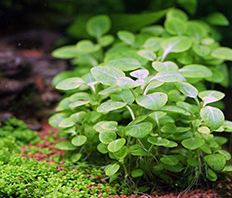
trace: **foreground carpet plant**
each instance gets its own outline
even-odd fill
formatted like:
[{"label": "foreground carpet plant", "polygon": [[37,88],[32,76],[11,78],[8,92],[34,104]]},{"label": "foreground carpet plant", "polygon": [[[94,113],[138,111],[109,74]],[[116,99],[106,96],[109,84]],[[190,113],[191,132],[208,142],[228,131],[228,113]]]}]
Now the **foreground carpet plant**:
[{"label": "foreground carpet plant", "polygon": [[[232,123],[226,120],[220,108],[220,101],[225,95],[220,91],[207,89],[217,82],[223,86],[228,86],[228,71],[224,60],[232,60],[232,50],[226,47],[221,47],[218,41],[218,33],[210,25],[203,21],[189,21],[187,16],[182,10],[172,9],[167,12],[164,27],[160,25],[155,25],[142,28],[138,34],[123,30],[117,32],[117,38],[107,34],[111,27],[111,22],[108,16],[102,15],[91,18],[86,25],[86,30],[93,40],[81,40],[75,45],[61,47],[53,52],[54,56],[60,58],[73,58],[72,63],[79,65],[73,72],[64,72],[55,77],[53,84],[59,90],[65,92],[65,96],[56,109],[56,113],[48,121],[54,127],[60,129],[62,133],[69,141],[64,141],[57,144],[57,148],[70,151],[72,154],[71,159],[74,163],[83,158],[91,160],[96,157],[106,165],[105,172],[112,181],[123,175],[126,182],[131,184],[136,180],[156,183],[162,181],[171,185],[184,187],[193,185],[202,179],[216,181],[218,172],[231,171],[231,165],[226,164],[231,158],[230,152],[221,149],[228,139],[219,134],[224,131],[232,132]],[[142,190],[146,191],[146,187]]]}]

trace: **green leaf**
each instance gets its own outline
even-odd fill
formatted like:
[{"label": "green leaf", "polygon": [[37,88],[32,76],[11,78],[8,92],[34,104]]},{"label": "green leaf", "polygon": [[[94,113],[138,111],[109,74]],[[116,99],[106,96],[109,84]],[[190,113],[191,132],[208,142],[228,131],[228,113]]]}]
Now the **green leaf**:
[{"label": "green leaf", "polygon": [[135,40],[135,35],[132,33],[128,31],[118,31],[117,34],[118,38],[122,41],[130,45],[134,45],[133,44]]},{"label": "green leaf", "polygon": [[117,151],[113,153],[116,158],[118,159],[122,159],[126,157],[128,152],[128,148],[125,146],[124,146]]},{"label": "green leaf", "polygon": [[170,106],[166,106],[160,109],[162,111],[174,113],[181,114],[186,116],[190,116],[191,114],[189,112],[182,108],[177,106],[173,106],[169,105]]},{"label": "green leaf", "polygon": [[144,83],[144,80],[140,79],[135,81],[132,79],[128,77],[121,77],[117,79],[117,84],[120,88],[125,89],[129,89],[140,86]]},{"label": "green leaf", "polygon": [[108,145],[103,143],[99,143],[97,147],[97,149],[100,153],[105,154],[107,154],[109,152],[107,148]]},{"label": "green leaf", "polygon": [[175,19],[183,21],[188,21],[188,17],[186,13],[183,11],[179,9],[172,9],[168,11],[166,15],[166,18],[169,19]]},{"label": "green leaf", "polygon": [[182,7],[190,14],[193,15],[196,13],[197,7],[197,0],[177,0],[177,1],[180,5]]},{"label": "green leaf", "polygon": [[148,142],[154,145],[159,146],[165,146],[169,144],[171,142],[169,140],[161,137],[149,137],[148,140]]},{"label": "green leaf", "polygon": [[161,43],[161,46],[164,50],[162,58],[163,61],[167,55],[168,54],[171,52],[175,52],[175,53],[179,52],[183,52],[188,50],[191,46],[192,44],[192,40],[186,37],[182,36],[177,36],[179,37],[172,37],[165,40]]},{"label": "green leaf", "polygon": [[153,125],[149,122],[143,122],[143,123],[128,125],[125,129],[126,134],[133,137],[138,138],[142,138],[148,135],[151,131],[153,127]]},{"label": "green leaf", "polygon": [[189,65],[182,67],[184,68],[179,69],[179,71],[184,77],[191,78],[206,78],[212,76],[212,74],[211,70],[204,66],[203,65],[193,64],[194,65]]},{"label": "green leaf", "polygon": [[217,175],[213,170],[208,168],[207,171],[207,176],[206,174],[207,179],[209,179],[211,181],[216,181],[217,179]]},{"label": "green leaf", "polygon": [[178,19],[171,18],[173,19],[167,19],[164,24],[164,26],[167,32],[172,35],[177,35],[179,36],[184,34],[185,32],[185,28],[186,30],[184,22]]},{"label": "green leaf", "polygon": [[137,53],[137,54],[146,59],[152,61],[156,59],[156,54],[151,51],[147,50],[139,50]]},{"label": "green leaf", "polygon": [[135,169],[131,172],[131,176],[134,178],[141,177],[144,173],[142,169]]},{"label": "green leaf", "polygon": [[123,107],[127,105],[128,104],[124,102],[120,102],[109,100],[103,103],[97,108],[97,112],[103,113],[107,113],[107,112],[122,108]]},{"label": "green leaf", "polygon": [[78,123],[79,122],[80,123],[84,120],[86,116],[86,112],[82,111],[75,113],[70,116],[70,120],[71,118],[73,122]]},{"label": "green leaf", "polygon": [[162,146],[169,148],[177,147],[179,145],[177,143],[173,141],[169,141],[169,143],[165,145]]},{"label": "green leaf", "polygon": [[198,43],[195,43],[192,48],[194,52],[198,55],[202,57],[205,57],[209,55],[211,51],[209,47],[197,44]]},{"label": "green leaf", "polygon": [[82,156],[82,154],[80,153],[75,153],[71,155],[71,160],[74,164],[75,163],[80,160],[80,159]]},{"label": "green leaf", "polygon": [[171,122],[167,123],[163,126],[162,127],[160,130],[162,131],[160,132],[167,133],[175,133],[177,130],[177,128],[175,124],[173,123],[169,123]]},{"label": "green leaf", "polygon": [[190,166],[197,167],[199,165],[199,161],[196,159],[192,157],[191,157],[189,158],[188,158],[187,162]]},{"label": "green leaf", "polygon": [[232,132],[232,122],[227,120],[225,120],[222,126],[223,126],[224,130],[227,132]]},{"label": "green leaf", "polygon": [[[225,77],[225,76],[221,70],[221,68],[219,69],[212,67],[210,69],[212,73],[212,76],[210,77],[205,78],[207,81],[215,83],[222,83]],[[228,76],[227,78],[229,78]]]},{"label": "green leaf", "polygon": [[223,155],[224,157],[225,155],[226,160],[230,160],[231,159],[231,155],[228,151],[224,150],[221,150],[217,151],[217,152]]},{"label": "green leaf", "polygon": [[202,126],[198,128],[198,132],[205,134],[209,134],[210,133],[210,129],[209,128],[205,126]]},{"label": "green leaf", "polygon": [[193,98],[196,98],[198,94],[198,90],[192,85],[186,82],[176,82],[175,85],[185,96]]},{"label": "green leaf", "polygon": [[136,70],[130,73],[130,76],[140,79],[144,79],[145,78],[149,75],[149,71],[146,69],[139,69],[141,70]]},{"label": "green leaf", "polygon": [[72,144],[71,142],[67,141],[63,141],[58,143],[55,145],[55,149],[56,148],[60,150],[75,150],[77,147]]},{"label": "green leaf", "polygon": [[223,172],[231,172],[232,170],[232,164],[227,164],[229,165],[226,165],[222,171]]},{"label": "green leaf", "polygon": [[80,100],[70,103],[69,106],[72,110],[73,109],[80,106],[90,103],[90,101],[89,100],[81,99]]},{"label": "green leaf", "polygon": [[125,74],[120,70],[116,68],[107,66],[97,66],[93,68],[92,67],[91,72],[95,79],[105,85],[107,85],[112,86],[116,84],[117,79],[121,77],[125,77]]},{"label": "green leaf", "polygon": [[57,125],[61,128],[67,128],[72,126],[76,123],[73,122],[71,118],[66,118],[64,119]]},{"label": "green leaf", "polygon": [[222,99],[223,97],[224,99],[225,94],[219,91],[211,90],[206,90],[208,91],[203,91],[199,93],[199,97],[204,101],[204,105],[218,101]]},{"label": "green leaf", "polygon": [[200,112],[200,115],[205,124],[211,128],[211,130],[215,130],[219,128],[224,122],[224,115],[221,110],[220,110],[217,108],[209,106],[202,108]]},{"label": "green leaf", "polygon": [[165,164],[168,165],[173,166],[177,165],[179,161],[177,157],[174,155],[164,155],[161,159],[160,157],[160,161]]},{"label": "green leaf", "polygon": [[183,75],[176,71],[169,71],[165,72],[161,72],[157,73],[155,77],[152,78],[162,82],[171,82],[186,81],[186,80]]},{"label": "green leaf", "polygon": [[110,96],[113,101],[117,101],[119,100],[127,103],[128,104],[132,104],[134,101],[134,96],[132,92],[128,89],[124,89],[119,92],[120,93],[111,94],[111,96]]},{"label": "green leaf", "polygon": [[54,50],[52,53],[52,56],[56,58],[67,59],[74,58],[78,56],[79,54],[79,52],[76,46],[74,45],[66,45],[68,46],[64,46]]},{"label": "green leaf", "polygon": [[100,36],[99,43],[102,47],[105,47],[109,45],[114,42],[115,39],[114,36],[110,35],[106,35],[101,37]]},{"label": "green leaf", "polygon": [[139,61],[135,60],[137,59],[129,58],[117,58],[112,60],[111,60],[105,63],[106,66],[114,67],[123,71],[129,71],[134,70],[138,68],[142,67],[142,66]]},{"label": "green leaf", "polygon": [[116,162],[115,164],[110,164],[105,168],[105,172],[107,176],[112,176],[119,170],[120,166],[120,164],[119,166]]},{"label": "green leaf", "polygon": [[149,50],[153,52],[155,51],[155,52],[159,50],[161,47],[161,45],[160,45],[162,41],[162,39],[160,38],[154,37],[150,37],[152,38],[148,38],[145,42],[142,47],[146,49],[147,50]]},{"label": "green leaf", "polygon": [[101,121],[97,123],[93,126],[93,130],[94,129],[99,132],[108,131],[117,131],[117,129],[118,123],[115,121]]},{"label": "green leaf", "polygon": [[87,21],[86,28],[88,34],[96,38],[99,38],[110,30],[111,26],[111,22],[110,18],[106,15],[100,15],[93,17]]},{"label": "green leaf", "polygon": [[130,147],[129,149],[130,151],[133,156],[150,156],[150,154],[145,151],[141,146],[141,145],[136,144],[131,146]]},{"label": "green leaf", "polygon": [[110,152],[116,152],[122,148],[126,142],[126,139],[122,138],[115,140],[109,143],[108,147],[107,147]]},{"label": "green leaf", "polygon": [[79,136],[74,136],[76,137],[72,138],[71,143],[76,146],[81,146],[87,141],[87,137],[83,135],[77,135]]},{"label": "green leaf", "polygon": [[[159,36],[163,34],[164,30],[163,26],[159,25],[151,25],[153,26],[148,26],[143,28],[139,31],[141,31],[141,33],[145,33],[153,35],[153,36]],[[158,37],[154,37],[156,38]],[[155,49],[154,51],[156,51]]]},{"label": "green leaf", "polygon": [[82,101],[86,100],[85,101],[89,100],[90,102],[91,98],[90,94],[89,94],[85,92],[79,92],[74,94],[73,94],[69,97],[70,101],[74,102],[80,100],[84,100]]},{"label": "green leaf", "polygon": [[140,96],[136,99],[136,102],[141,106],[148,109],[155,110],[159,109],[164,106],[167,102],[168,98],[166,94],[161,92],[156,92],[151,94]]},{"label": "green leaf", "polygon": [[99,137],[100,141],[105,144],[108,144],[116,139],[117,135],[116,134],[114,131],[102,131],[101,133],[100,131]]},{"label": "green leaf", "polygon": [[80,54],[88,54],[99,51],[101,49],[100,45],[96,44],[95,45],[92,41],[88,40],[83,40],[79,41],[76,45],[76,46]]},{"label": "green leaf", "polygon": [[99,95],[108,95],[114,93],[118,93],[116,92],[121,91],[121,87],[120,89],[117,85],[110,87],[103,90],[99,92]]},{"label": "green leaf", "polygon": [[66,118],[69,117],[69,114],[65,113],[57,113],[55,114],[49,118],[48,122],[50,123],[48,124],[55,128],[59,128],[57,129],[61,128],[59,127],[59,123]]},{"label": "green leaf", "polygon": [[226,160],[225,156],[224,156],[220,154],[210,154],[212,155],[208,155],[204,156],[204,159],[211,168],[216,171],[222,171],[226,164]]},{"label": "green leaf", "polygon": [[199,138],[188,138],[190,139],[186,139],[181,142],[182,145],[186,148],[190,150],[194,150],[202,146],[205,142],[203,139]]},{"label": "green leaf", "polygon": [[191,22],[193,21],[189,22],[185,25],[187,25],[186,29],[186,33],[190,36],[196,38],[198,40],[199,40],[207,36],[207,31],[201,23],[195,21]]},{"label": "green leaf", "polygon": [[68,78],[64,80],[63,80],[56,85],[56,89],[63,90],[72,90],[77,88],[83,84],[84,83],[85,83],[81,78],[75,77],[71,77],[73,78]]},{"label": "green leaf", "polygon": [[176,71],[178,71],[178,67],[174,62],[168,61],[164,62],[154,61],[152,64],[152,66],[156,71],[161,72]]},{"label": "green leaf", "polygon": [[206,20],[209,24],[214,25],[224,26],[228,26],[230,23],[229,21],[222,13],[218,12],[214,12],[207,16]]},{"label": "green leaf", "polygon": [[215,58],[226,60],[228,60],[232,61],[232,49],[231,49],[227,47],[220,47],[216,48],[216,49],[212,51],[211,56]]}]

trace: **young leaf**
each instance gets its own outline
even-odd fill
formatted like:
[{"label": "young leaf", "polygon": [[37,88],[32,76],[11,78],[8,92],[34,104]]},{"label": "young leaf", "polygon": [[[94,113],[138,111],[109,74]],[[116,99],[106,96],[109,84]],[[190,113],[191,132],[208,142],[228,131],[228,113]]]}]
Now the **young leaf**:
[{"label": "young leaf", "polygon": [[192,48],[194,52],[198,55],[202,57],[205,57],[209,55],[211,51],[209,47],[200,45],[196,43],[195,43]]},{"label": "young leaf", "polygon": [[221,150],[217,151],[217,152],[223,155],[224,157],[225,155],[226,160],[230,160],[231,159],[231,155],[228,151],[224,150]]},{"label": "young leaf", "polygon": [[70,90],[78,88],[80,85],[81,87],[81,84],[85,83],[82,79],[77,77],[72,77],[74,78],[68,78],[64,80],[63,80],[56,85],[56,89],[63,90]]},{"label": "young leaf", "polygon": [[98,39],[103,35],[109,31],[111,27],[111,22],[110,18],[106,15],[100,15],[93,17],[87,21],[86,28],[88,34]]},{"label": "young leaf", "polygon": [[109,152],[107,148],[108,145],[103,143],[99,143],[97,147],[97,149],[100,153],[105,154],[107,154]]},{"label": "young leaf", "polygon": [[122,108],[123,107],[127,105],[128,104],[124,102],[120,102],[109,100],[103,103],[97,108],[97,112],[103,113],[107,113],[107,112]]},{"label": "young leaf", "polygon": [[82,154],[80,153],[75,153],[71,155],[71,158],[70,158],[73,163],[75,163],[80,160],[80,159],[82,156]]},{"label": "young leaf", "polygon": [[141,169],[134,169],[131,173],[131,175],[133,178],[140,177],[144,174],[143,170]]},{"label": "young leaf", "polygon": [[119,170],[120,166],[120,164],[119,166],[116,162],[115,164],[110,164],[105,168],[105,172],[107,176],[112,176]]},{"label": "young leaf", "polygon": [[140,79],[144,79],[145,78],[149,75],[149,71],[146,69],[139,69],[141,70],[136,70],[130,73],[130,76]]},{"label": "young leaf", "polygon": [[151,131],[153,127],[153,125],[149,122],[143,122],[139,124],[136,124],[128,125],[125,129],[126,134],[133,137],[138,138],[142,138],[148,135]]},{"label": "young leaf", "polygon": [[206,37],[207,36],[207,32],[203,25],[200,23],[195,21],[193,22],[189,22],[187,23],[186,32],[189,36],[193,37],[199,40],[202,38]]},{"label": "young leaf", "polygon": [[157,37],[150,37],[152,38],[148,38],[145,42],[142,47],[146,49],[154,52],[155,50],[155,52],[159,50],[161,47],[161,45],[160,45],[162,41],[162,39]]},{"label": "young leaf", "polygon": [[112,94],[110,96],[113,101],[122,101],[127,103],[128,104],[132,104],[134,101],[134,96],[132,92],[130,92],[132,91],[128,89],[124,89],[122,90],[118,93]]},{"label": "young leaf", "polygon": [[160,109],[162,111],[175,113],[180,114],[187,116],[190,116],[191,114],[189,112],[182,108],[177,106],[173,106],[169,105],[170,106],[166,106]]},{"label": "young leaf", "polygon": [[108,147],[107,147],[110,152],[116,152],[122,148],[126,142],[126,139],[122,138],[115,140],[109,143]]},{"label": "young leaf", "polygon": [[199,93],[199,97],[204,101],[204,105],[218,101],[222,99],[223,97],[224,99],[225,94],[219,91],[211,90],[206,90],[208,91],[203,91]]},{"label": "young leaf", "polygon": [[144,83],[144,80],[140,79],[135,81],[132,79],[128,77],[121,77],[117,79],[117,84],[120,88],[125,89],[129,89],[140,86]]},{"label": "young leaf", "polygon": [[84,120],[86,116],[86,112],[85,111],[81,111],[76,113],[75,113],[70,116],[70,120],[71,118],[73,122],[78,123],[79,122],[80,123]]},{"label": "young leaf", "polygon": [[161,159],[160,157],[160,161],[165,164],[168,165],[173,166],[177,165],[179,161],[177,157],[174,155],[164,155]]},{"label": "young leaf", "polygon": [[[162,35],[163,31],[164,33],[164,29],[163,26],[159,25],[153,25],[151,26],[144,27],[141,29],[141,33],[145,33],[155,36],[159,36]],[[156,38],[158,37],[154,37]]]},{"label": "young leaf", "polygon": [[116,139],[117,135],[116,134],[114,131],[102,131],[101,133],[100,131],[99,137],[100,141],[105,144],[108,144]]},{"label": "young leaf", "polygon": [[71,141],[72,144],[76,146],[81,146],[87,141],[87,137],[83,135],[77,135],[79,136],[75,136]]},{"label": "young leaf", "polygon": [[159,146],[165,146],[169,144],[171,142],[169,140],[161,137],[150,137],[146,140],[148,140],[148,142],[154,145]]},{"label": "young leaf", "polygon": [[118,123],[115,121],[101,121],[99,122],[93,126],[93,130],[94,129],[99,132],[108,131],[117,131],[117,129]]},{"label": "young leaf", "polygon": [[125,146],[124,146],[117,151],[113,153],[114,155],[117,159],[121,159],[125,158],[128,152],[128,148]]},{"label": "young leaf", "polygon": [[100,50],[101,49],[100,45],[96,44],[95,45],[92,41],[88,40],[83,40],[79,41],[76,45],[76,46],[80,54],[89,54]]},{"label": "young leaf", "polygon": [[67,141],[63,141],[58,143],[55,145],[55,148],[62,150],[75,150],[77,147],[72,144],[71,142]]},{"label": "young leaf", "polygon": [[152,66],[156,71],[161,72],[176,71],[178,71],[178,67],[174,62],[168,61],[164,62],[154,61],[152,64]]},{"label": "young leaf", "polygon": [[209,155],[206,155],[204,158],[204,159],[211,168],[216,171],[222,171],[226,164],[226,160],[225,156],[224,156],[220,154],[213,154]]},{"label": "young leaf", "polygon": [[216,48],[216,49],[212,51],[211,56],[215,58],[226,60],[228,60],[232,61],[232,49],[231,49],[227,47],[220,47]]},{"label": "young leaf", "polygon": [[81,99],[80,100],[70,103],[69,106],[72,110],[73,109],[80,106],[90,103],[90,101],[89,100]]},{"label": "young leaf", "polygon": [[228,26],[230,24],[228,20],[222,13],[218,12],[214,12],[207,16],[206,20],[209,24],[213,25]]},{"label": "young leaf", "polygon": [[169,10],[166,16],[167,19],[175,19],[183,21],[187,21],[188,19],[188,18],[187,14],[183,11],[179,9],[173,9]]},{"label": "young leaf", "polygon": [[93,68],[92,67],[91,72],[95,79],[105,85],[107,85],[112,86],[116,84],[117,79],[121,77],[125,77],[125,74],[120,70],[116,68],[107,66],[97,66]]},{"label": "young leaf", "polygon": [[152,110],[156,110],[164,106],[166,103],[168,99],[167,95],[164,93],[160,92],[156,92],[148,95],[139,96],[136,100],[137,103],[141,106],[148,109]]},{"label": "young leaf", "polygon": [[133,156],[150,156],[150,154],[145,151],[142,147],[141,145],[136,144],[131,146],[130,146],[129,150]]},{"label": "young leaf", "polygon": [[64,46],[57,49],[52,52],[52,56],[56,58],[67,59],[74,58],[78,56],[79,54],[79,52],[76,46],[74,45],[67,45],[69,46]]},{"label": "young leaf", "polygon": [[172,18],[173,19],[167,19],[164,24],[166,30],[169,34],[173,35],[177,35],[179,36],[184,34],[185,32],[185,28],[186,30],[184,22],[180,20]]},{"label": "young leaf", "polygon": [[109,45],[114,42],[115,39],[114,36],[110,35],[104,35],[106,36],[102,36],[99,40],[99,44],[103,47],[105,47]]},{"label": "young leaf", "polygon": [[118,30],[117,35],[119,38],[119,39],[128,44],[131,45],[134,43],[135,39],[135,35],[132,33],[128,31],[119,31]]},{"label": "young leaf", "polygon": [[175,124],[174,123],[170,123],[170,122],[166,124],[160,129],[162,131],[160,132],[167,133],[175,133],[177,130],[177,128]]},{"label": "young leaf", "polygon": [[190,150],[194,150],[202,146],[205,142],[203,139],[199,138],[188,138],[190,139],[186,139],[181,142],[182,145],[186,148]]},{"label": "young leaf", "polygon": [[205,106],[207,107],[202,108],[200,112],[201,117],[205,124],[211,128],[211,130],[215,130],[219,128],[224,122],[224,115],[221,110],[220,110],[217,108],[209,106]]},{"label": "young leaf", "polygon": [[48,121],[50,123],[48,124],[55,128],[60,128],[59,125],[60,122],[66,118],[70,116],[69,115],[68,113],[63,113],[64,112],[60,113],[57,113],[50,117]]},{"label": "young leaf", "polygon": [[169,54],[171,52],[175,52],[175,53],[179,52],[183,52],[188,50],[191,46],[192,44],[192,40],[186,37],[182,36],[177,36],[179,37],[174,37],[166,39],[161,43],[161,47],[164,49],[164,54],[163,52],[162,60],[164,60],[168,53]]},{"label": "young leaf", "polygon": [[198,90],[192,85],[186,82],[176,82],[175,85],[185,96],[193,98],[196,98],[198,94]]},{"label": "young leaf", "polygon": [[156,54],[151,51],[147,50],[139,50],[137,53],[137,54],[146,59],[152,61],[156,59]]},{"label": "young leaf", "polygon": [[112,60],[111,60],[105,63],[106,66],[114,67],[123,71],[129,71],[134,70],[138,68],[142,67],[142,66],[139,61],[135,60],[137,59],[129,58],[117,58]]},{"label": "young leaf", "polygon": [[162,82],[171,82],[186,81],[186,80],[183,75],[176,71],[169,71],[165,72],[161,72],[157,73],[155,77],[152,78]]},{"label": "young leaf", "polygon": [[63,119],[58,125],[60,128],[67,128],[73,126],[75,123],[71,120],[73,119],[68,118]]},{"label": "young leaf", "polygon": [[184,68],[179,69],[179,71],[184,77],[191,78],[206,78],[212,76],[212,74],[211,70],[204,66],[203,65],[193,64],[194,65],[189,65],[182,67]]},{"label": "young leaf", "polygon": [[226,132],[232,132],[232,122],[227,120],[225,120],[223,124],[223,127]]}]

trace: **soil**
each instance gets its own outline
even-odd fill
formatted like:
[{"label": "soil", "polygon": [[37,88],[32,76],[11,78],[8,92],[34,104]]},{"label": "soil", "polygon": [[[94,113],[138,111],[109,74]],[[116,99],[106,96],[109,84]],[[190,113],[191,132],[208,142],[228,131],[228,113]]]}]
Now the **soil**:
[{"label": "soil", "polygon": [[[59,142],[66,140],[64,139],[60,139],[58,135],[58,130],[53,128],[49,125],[47,120],[43,120],[40,124],[41,124],[42,130],[38,131],[37,133],[40,138],[45,142],[43,143],[35,144],[33,145],[31,144],[23,146],[21,149],[22,150],[21,155],[24,158],[28,157],[29,158],[33,158],[38,161],[47,161],[49,165],[51,163],[57,163],[51,158],[56,154],[58,154],[61,158],[65,156],[65,152],[54,148],[54,145]],[[219,183],[216,185],[217,187],[215,190],[209,189],[205,191],[201,189],[197,189],[188,191],[184,191],[176,193],[171,192],[155,191],[150,194],[145,194],[147,193],[136,195],[118,195],[114,197],[117,198],[171,198],[224,198],[222,197],[227,198],[232,197],[232,191],[231,193],[232,185],[228,178],[227,183]],[[49,154],[42,154],[39,150],[38,152],[33,154],[29,154],[28,152],[32,146],[40,148],[47,148],[52,152]],[[64,169],[61,165],[65,163],[65,161],[61,161],[57,166],[57,171],[64,171]],[[52,136],[54,141],[52,142],[48,140],[52,138],[49,136]],[[224,190],[222,193],[222,189]]]}]

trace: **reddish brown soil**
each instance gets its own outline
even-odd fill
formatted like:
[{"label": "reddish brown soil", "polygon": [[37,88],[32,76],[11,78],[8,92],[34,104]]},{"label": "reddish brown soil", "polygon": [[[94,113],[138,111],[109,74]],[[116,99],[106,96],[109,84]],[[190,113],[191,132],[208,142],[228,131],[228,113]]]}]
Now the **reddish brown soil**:
[{"label": "reddish brown soil", "polygon": [[[58,136],[58,130],[53,128],[48,124],[47,120],[45,120],[41,123],[42,127],[42,131],[38,131],[38,135],[43,141],[44,139],[44,143],[34,144],[36,145],[29,144],[26,150],[26,146],[22,147],[22,154],[21,152],[22,157],[27,158],[25,157],[32,158],[33,158],[38,161],[46,161],[49,163],[57,163],[51,158],[57,153],[60,157],[64,157],[65,153],[65,152],[54,148],[54,145],[59,142],[65,140],[63,139],[59,139]],[[232,196],[229,195],[232,188],[232,185],[230,181],[229,184],[226,184],[228,188],[227,191],[227,195],[223,196],[221,196],[215,191],[210,189],[206,191],[201,190],[201,189],[192,190],[185,192],[185,191],[178,193],[174,193],[168,192],[168,193],[160,191],[155,191],[149,195],[145,193],[144,194],[136,195],[118,195],[113,198],[228,198],[232,197]],[[32,154],[28,154],[28,147],[30,151],[30,146],[34,146],[40,148],[47,148],[52,152],[48,155],[49,154],[43,154],[39,151],[36,153]],[[65,169],[61,165],[66,162],[62,161],[57,165],[57,171],[61,171]],[[51,143],[47,140],[52,134],[55,141]],[[224,184],[218,183],[219,188],[218,189],[222,188],[226,185]],[[50,132],[52,129],[53,133]]]}]

